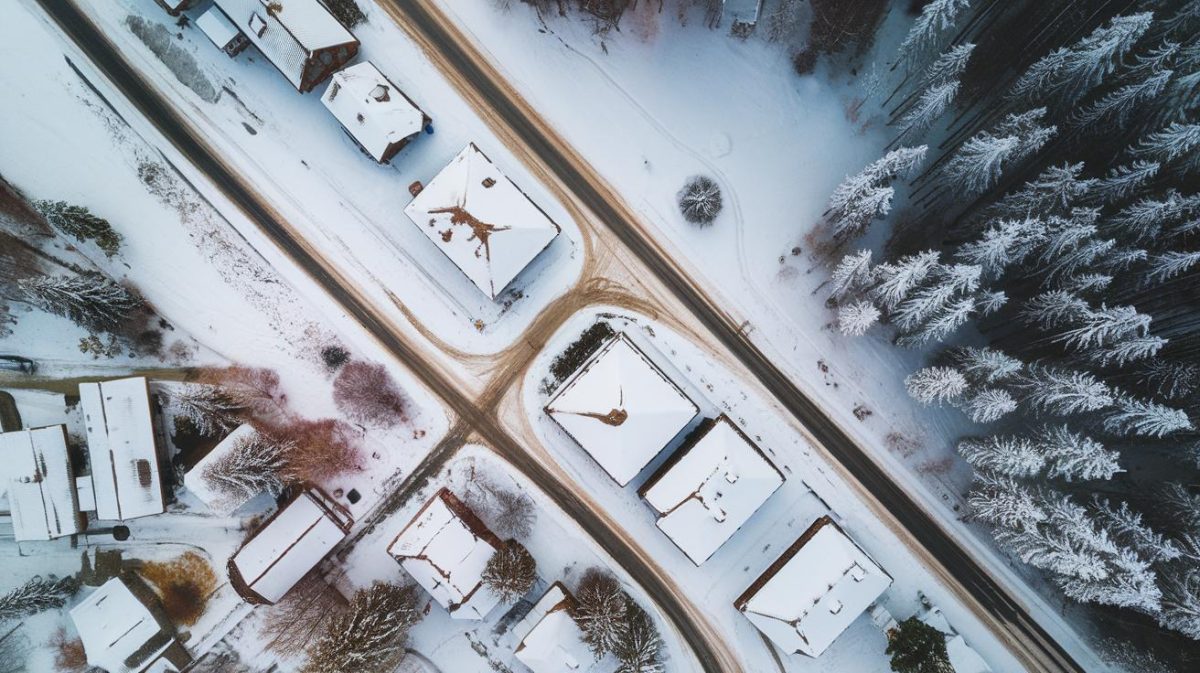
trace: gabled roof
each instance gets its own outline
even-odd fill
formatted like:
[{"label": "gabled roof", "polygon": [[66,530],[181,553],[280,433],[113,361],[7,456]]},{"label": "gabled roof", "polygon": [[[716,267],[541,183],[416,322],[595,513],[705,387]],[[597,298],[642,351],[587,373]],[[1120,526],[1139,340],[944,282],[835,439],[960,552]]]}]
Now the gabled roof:
[{"label": "gabled roof", "polygon": [[124,520],[162,513],[165,507],[158,455],[151,415],[147,380],[143,376],[97,383],[81,383],[79,388],[87,435],[89,458],[98,518],[104,520]]},{"label": "gabled roof", "polygon": [[387,550],[413,578],[453,617],[463,619],[483,619],[500,600],[482,585],[482,576],[486,565],[502,543],[449,489],[442,488],[426,503],[413,519],[397,536]]},{"label": "gabled roof", "polygon": [[243,492],[235,496],[219,489],[208,479],[205,473],[206,468],[215,464],[230,452],[238,444],[253,438],[258,432],[249,424],[242,424],[235,429],[220,442],[188,471],[183,479],[186,488],[215,512],[222,515],[229,515],[256,495]]},{"label": "gabled roof", "polygon": [[951,625],[939,607],[931,607],[920,616],[921,621],[945,634],[946,638],[947,654],[954,673],[991,673],[991,669],[984,659],[972,648],[967,644],[965,640]]},{"label": "gabled roof", "polygon": [[109,580],[90,594],[69,611],[83,644],[88,663],[112,673],[137,673],[144,671],[161,658],[174,641],[173,635],[138,595],[134,593],[123,578],[118,577]]},{"label": "gabled roof", "polygon": [[194,23],[217,47],[224,49],[241,33],[227,15],[223,12],[219,6],[212,5],[197,17]]},{"label": "gabled roof", "polygon": [[281,599],[301,578],[315,567],[347,534],[353,522],[348,514],[319,489],[308,488],[280,510],[231,557],[228,566],[231,584],[250,603],[274,603]]},{"label": "gabled roof", "polygon": [[379,163],[389,159],[393,148],[421,131],[427,117],[397,86],[392,83],[370,62],[362,62],[346,68],[334,74],[322,97],[322,102],[360,146]]},{"label": "gabled roof", "polygon": [[35,540],[47,540],[80,532],[79,506],[76,493],[74,476],[67,449],[65,427],[59,425],[47,427],[22,430],[0,434],[0,494],[7,492],[16,541]]},{"label": "gabled roof", "polygon": [[764,634],[785,651],[817,657],[891,584],[891,578],[826,515],[820,518],[735,601],[734,605]]},{"label": "gabled roof", "polygon": [[689,440],[641,489],[642,495],[660,515],[656,525],[697,565],[702,564],[741,527],[784,482],[784,477],[750,439],[723,415],[717,419],[706,422]]},{"label": "gabled roof", "polygon": [[292,84],[298,88],[303,85],[305,69],[313,52],[346,44],[357,44],[357,39],[317,0],[214,0],[214,4],[219,7],[260,52],[279,69]]},{"label": "gabled roof", "polygon": [[618,333],[598,350],[556,394],[546,406],[546,412],[573,437],[618,484],[624,486],[646,466],[699,412],[698,407],[623,333]]},{"label": "gabled roof", "polygon": [[560,228],[485,156],[472,142],[437,174],[407,206],[405,212],[421,231],[478,287],[494,300],[517,276],[560,233]]},{"label": "gabled roof", "polygon": [[582,631],[571,614],[574,604],[574,598],[560,582],[555,582],[524,618],[518,629],[525,633],[514,655],[534,673],[584,673],[592,668],[595,662],[594,656],[582,638]]}]

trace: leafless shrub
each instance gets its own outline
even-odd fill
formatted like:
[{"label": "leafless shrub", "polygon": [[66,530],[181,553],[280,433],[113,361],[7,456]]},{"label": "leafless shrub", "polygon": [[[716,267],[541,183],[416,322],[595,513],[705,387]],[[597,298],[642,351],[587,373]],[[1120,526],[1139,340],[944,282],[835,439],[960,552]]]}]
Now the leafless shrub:
[{"label": "leafless shrub", "polygon": [[51,637],[49,643],[54,652],[55,669],[61,673],[82,673],[89,669],[83,643],[79,638],[70,638],[64,628],[59,627]]},{"label": "leafless shrub", "polygon": [[343,596],[323,578],[319,570],[315,569],[304,576],[290,592],[275,605],[268,607],[260,629],[260,635],[265,639],[267,649],[278,654],[293,654],[307,649],[315,637],[324,630],[328,621],[345,610],[347,602]]},{"label": "leafless shrub", "polygon": [[339,411],[358,423],[388,427],[404,422],[407,403],[403,393],[382,364],[360,361],[352,361],[342,367],[334,382],[333,396]]},{"label": "leafless shrub", "polygon": [[164,612],[174,625],[187,626],[195,624],[204,611],[209,597],[217,587],[217,577],[208,562],[199,554],[189,551],[170,561],[164,562],[150,561],[142,565],[138,573],[154,587],[159,595]]},{"label": "leafless shrub", "polygon": [[269,440],[280,446],[290,447],[284,456],[286,463],[286,476],[288,480],[321,483],[348,471],[361,470],[361,454],[352,428],[344,422],[334,419],[309,419],[289,418],[276,425],[265,425],[259,430]]}]

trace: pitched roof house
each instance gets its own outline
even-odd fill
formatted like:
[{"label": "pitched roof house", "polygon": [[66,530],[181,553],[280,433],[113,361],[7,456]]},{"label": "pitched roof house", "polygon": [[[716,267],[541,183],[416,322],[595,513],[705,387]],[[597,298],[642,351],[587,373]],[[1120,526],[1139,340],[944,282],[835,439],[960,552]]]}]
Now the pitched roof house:
[{"label": "pitched roof house", "polygon": [[371,62],[363,62],[348,67],[334,74],[321,99],[325,106],[341,124],[348,134],[367,154],[380,163],[387,163],[415,136],[430,122],[429,117],[394,84],[389,81]]},{"label": "pitched roof house", "polygon": [[258,433],[251,424],[241,424],[223,439],[185,474],[184,481],[185,487],[213,511],[222,515],[229,515],[256,495],[242,490],[231,492],[212,482],[206,472],[207,468],[216,464],[233,450],[238,444],[253,439]]},{"label": "pitched roof house", "polygon": [[708,420],[689,436],[687,442],[638,491],[659,515],[657,526],[697,565],[702,564],[742,526],[784,482],[783,475],[750,439],[725,416]]},{"label": "pitched roof house", "polygon": [[963,637],[951,625],[940,608],[933,606],[925,610],[919,617],[921,621],[943,633],[946,637],[947,654],[953,673],[991,673],[992,670],[978,652],[969,646]]},{"label": "pitched roof house", "polygon": [[321,561],[348,534],[353,522],[348,512],[317,487],[309,487],[280,509],[230,558],[227,566],[231,585],[247,602],[255,604],[272,604],[283,598],[292,587]]},{"label": "pitched roof house", "polygon": [[558,236],[560,228],[484,155],[474,143],[470,143],[418,193],[405,209],[405,213],[430,240],[489,298],[494,299]]},{"label": "pitched roof house", "polygon": [[19,541],[34,540],[47,540],[77,533],[82,530],[79,506],[72,465],[69,458],[64,425],[21,430],[0,434],[0,495],[7,493],[15,539]]},{"label": "pitched roof house", "polygon": [[302,93],[308,92],[357,54],[359,42],[318,0],[213,0],[213,2],[280,72]]},{"label": "pitched roof house", "polygon": [[81,383],[79,389],[87,436],[92,488],[94,494],[97,518],[104,520],[125,520],[165,512],[165,502],[158,452],[152,420],[147,380],[143,376],[95,383]]},{"label": "pitched roof house", "polygon": [[174,671],[183,669],[190,661],[190,656],[176,640],[170,625],[162,613],[156,598],[148,587],[136,577],[119,576],[109,580],[90,594],[69,611],[83,644],[88,664],[112,673],[140,673],[144,671]]},{"label": "pitched roof house", "polygon": [[530,611],[517,628],[517,633],[524,633],[515,653],[515,657],[528,667],[532,673],[584,673],[593,667],[595,659],[582,637],[582,631],[571,614],[574,609],[575,599],[561,582],[555,582]]},{"label": "pitched roof house", "polygon": [[500,600],[482,584],[482,576],[486,565],[502,543],[465,504],[444,486],[425,504],[410,523],[398,534],[387,550],[411,576],[454,618],[478,620],[484,618]]},{"label": "pitched roof house", "polygon": [[815,521],[806,532],[771,565],[734,603],[734,607],[743,613],[759,630],[784,651],[816,657],[823,653],[834,641],[892,582],[891,578],[826,515]]},{"label": "pitched roof house", "polygon": [[648,358],[624,333],[618,333],[596,351],[546,404],[545,411],[621,486],[628,484],[699,412],[697,405]]}]

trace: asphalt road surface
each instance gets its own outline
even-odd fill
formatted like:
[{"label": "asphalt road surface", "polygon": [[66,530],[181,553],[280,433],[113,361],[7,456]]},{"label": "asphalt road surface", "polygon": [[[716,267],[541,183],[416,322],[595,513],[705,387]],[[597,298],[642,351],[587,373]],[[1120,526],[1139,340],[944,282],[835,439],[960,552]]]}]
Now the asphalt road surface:
[{"label": "asphalt road surface", "polygon": [[1007,628],[1009,638],[1025,645],[1027,662],[1047,671],[1079,671],[1083,670],[973,558],[850,437],[740,330],[740,326],[710,300],[687,275],[665,256],[609,186],[560,139],[465,38],[423,0],[381,0],[409,32],[422,33],[424,46],[437,50],[434,56],[450,66],[470,85],[573,194],[628,247],[728,350],[840,461],[845,468],[891,512],[905,529],[948,570],[967,592]]},{"label": "asphalt road surface", "polygon": [[[42,7],[89,59],[156,128],[184,156],[211,179],[213,183],[350,314],[459,416],[461,421],[478,434],[496,451],[543,491],[615,560],[661,609],[708,673],[739,670],[736,660],[710,628],[618,531],[589,507],[573,491],[518,444],[491,415],[482,410],[418,353],[377,310],[353,290],[353,285],[326,267],[275,211],[258,196],[180,116],[179,112],[139,75],[95,25],[69,0],[38,0]],[[445,441],[417,470],[432,475],[436,464],[444,462],[453,446]]]}]

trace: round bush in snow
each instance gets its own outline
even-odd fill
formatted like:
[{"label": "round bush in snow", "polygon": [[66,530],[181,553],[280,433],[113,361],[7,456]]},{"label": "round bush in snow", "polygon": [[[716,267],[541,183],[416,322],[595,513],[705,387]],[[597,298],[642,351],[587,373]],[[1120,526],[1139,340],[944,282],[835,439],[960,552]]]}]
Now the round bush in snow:
[{"label": "round bush in snow", "polygon": [[679,206],[682,214],[687,221],[695,224],[704,225],[710,225],[722,209],[722,198],[719,186],[709,177],[700,175],[689,178],[677,196]]}]

